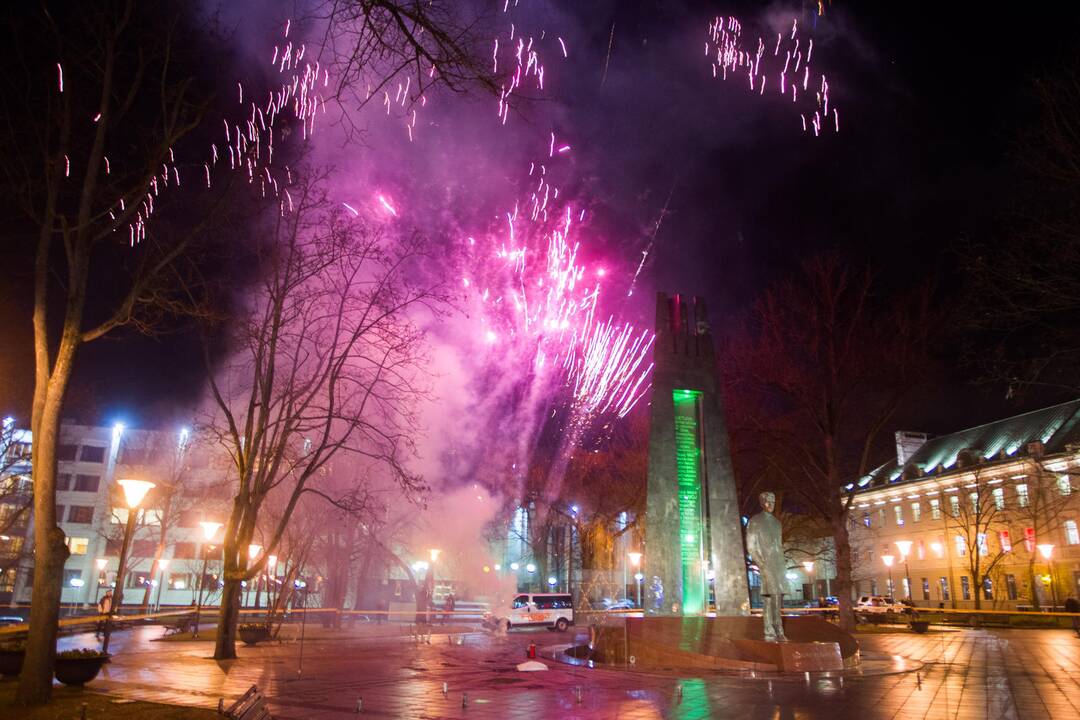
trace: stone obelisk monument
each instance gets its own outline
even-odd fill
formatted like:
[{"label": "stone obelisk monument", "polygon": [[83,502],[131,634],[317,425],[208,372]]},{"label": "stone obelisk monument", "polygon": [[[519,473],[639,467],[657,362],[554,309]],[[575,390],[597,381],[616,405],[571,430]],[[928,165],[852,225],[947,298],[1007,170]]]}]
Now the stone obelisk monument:
[{"label": "stone obelisk monument", "polygon": [[710,584],[714,587],[717,615],[744,615],[748,604],[746,564],[727,434],[713,344],[703,301],[658,293],[652,388],[644,562],[645,586],[655,588],[645,606],[648,612],[665,615],[702,615],[708,610]]}]

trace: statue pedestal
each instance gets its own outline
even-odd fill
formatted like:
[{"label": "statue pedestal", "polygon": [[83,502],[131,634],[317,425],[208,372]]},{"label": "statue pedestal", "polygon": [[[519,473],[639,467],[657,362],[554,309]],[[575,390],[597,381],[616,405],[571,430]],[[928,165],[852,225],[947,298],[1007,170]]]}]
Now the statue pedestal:
[{"label": "statue pedestal", "polygon": [[745,657],[751,657],[759,662],[774,665],[778,670],[786,672],[818,672],[845,669],[839,643],[835,642],[787,642],[781,643],[747,639],[734,639],[733,643]]},{"label": "statue pedestal", "polygon": [[708,668],[716,670],[731,670],[796,673],[840,670],[858,661],[858,642],[836,626],[818,617],[783,617],[784,632],[789,641],[785,643],[766,642],[762,639],[764,631],[762,618],[753,616],[681,617],[649,617],[610,618],[594,628],[594,658],[599,662],[618,665],[632,661],[639,668]]}]

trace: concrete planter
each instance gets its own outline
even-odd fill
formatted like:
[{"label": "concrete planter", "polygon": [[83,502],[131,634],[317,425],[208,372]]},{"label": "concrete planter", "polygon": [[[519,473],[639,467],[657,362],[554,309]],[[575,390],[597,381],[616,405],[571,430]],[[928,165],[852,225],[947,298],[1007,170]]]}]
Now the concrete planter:
[{"label": "concrete planter", "polygon": [[924,634],[928,631],[929,623],[928,621],[922,621],[914,620],[909,623],[911,628],[915,633]]},{"label": "concrete planter", "polygon": [[269,640],[271,632],[269,626],[259,625],[255,626],[249,625],[238,627],[238,634],[243,643],[249,646],[253,646],[262,641]]},{"label": "concrete planter", "polygon": [[80,686],[94,679],[98,674],[103,664],[108,662],[109,656],[103,655],[96,657],[66,658],[57,658],[55,662],[55,675],[57,680],[66,685]]}]

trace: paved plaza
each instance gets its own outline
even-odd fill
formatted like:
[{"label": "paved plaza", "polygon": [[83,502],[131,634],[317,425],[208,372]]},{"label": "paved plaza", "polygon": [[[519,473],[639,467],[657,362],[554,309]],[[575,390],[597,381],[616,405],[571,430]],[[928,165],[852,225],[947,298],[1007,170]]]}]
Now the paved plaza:
[{"label": "paved plaza", "polygon": [[[921,671],[860,678],[816,678],[774,682],[712,675],[632,672],[579,668],[547,661],[549,672],[516,672],[530,642],[543,646],[573,641],[574,633],[516,632],[504,637],[477,632],[433,634],[430,644],[417,644],[393,626],[371,626],[345,631],[337,638],[318,637],[305,643],[302,675],[298,675],[300,646],[293,640],[254,648],[241,647],[236,661],[214,662],[210,642],[154,642],[161,628],[142,628],[114,636],[115,659],[87,689],[128,698],[213,708],[222,696],[228,702],[256,683],[269,697],[277,717],[309,720],[355,717],[358,699],[364,716],[385,718],[607,718],[624,720],[662,718],[865,718],[1068,718],[1080,716],[1080,640],[1065,630],[949,630],[922,635],[895,632],[859,636],[867,654],[900,655],[924,663]],[[94,645],[92,635],[63,638],[64,647]]]}]

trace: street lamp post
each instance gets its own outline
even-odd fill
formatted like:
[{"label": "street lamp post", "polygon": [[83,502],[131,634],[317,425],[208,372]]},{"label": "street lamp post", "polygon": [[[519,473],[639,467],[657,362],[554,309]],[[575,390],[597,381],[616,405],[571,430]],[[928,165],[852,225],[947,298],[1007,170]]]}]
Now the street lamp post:
[{"label": "street lamp post", "polygon": [[[249,544],[248,550],[249,566],[252,564],[262,550],[262,546],[257,544]],[[261,586],[259,577],[253,577],[252,582],[254,583],[255,595],[253,607],[258,607],[260,591]],[[250,599],[250,589],[249,591],[249,601]]]},{"label": "street lamp post", "polygon": [[1051,612],[1055,611],[1057,606],[1052,555],[1054,544],[1044,543],[1036,546],[1039,552],[1047,563],[1049,575],[1052,604]]},{"label": "street lamp post", "polygon": [[128,508],[127,520],[124,532],[118,566],[115,591],[112,604],[105,620],[102,652],[107,654],[111,635],[111,618],[114,613],[122,611],[124,572],[129,548],[135,527],[138,509],[149,490],[155,487],[155,483],[147,481],[134,479],[122,479],[117,482],[122,488]]},{"label": "street lamp post", "polygon": [[158,563],[158,567],[161,576],[158,587],[156,604],[155,606],[156,610],[160,610],[160,604],[162,589],[165,584],[166,576],[166,570],[169,564],[170,560],[165,558],[159,558]]},{"label": "street lamp post", "polygon": [[202,601],[210,551],[213,547],[209,544],[219,528],[222,527],[222,523],[209,521],[202,521],[199,523],[203,530],[205,542],[203,548],[204,560],[198,584],[197,597],[196,612],[193,624],[192,634],[192,638],[198,637]]},{"label": "street lamp post", "polygon": [[[97,558],[95,562],[98,572],[97,587],[94,601],[96,606],[99,599],[100,590],[103,584],[102,581],[102,575],[107,565],[108,561],[106,558]],[[104,584],[107,584],[107,575],[106,575]]]},{"label": "street lamp post", "polygon": [[912,593],[910,571],[909,573],[908,556],[913,542],[909,540],[899,540],[894,543],[897,547],[904,565],[906,582],[907,598],[909,601],[913,601]]},{"label": "street lamp post", "polygon": [[890,599],[893,599],[893,581],[891,571],[895,558],[891,555],[887,554],[880,557],[888,569],[888,583]]},{"label": "street lamp post", "polygon": [[638,552],[629,552],[628,557],[635,570],[634,579],[635,577],[637,607],[641,607],[641,579],[642,575],[639,570],[640,565],[642,558],[642,553]]},{"label": "street lamp post", "polygon": [[[812,560],[802,561],[802,565],[807,576],[811,590],[811,595],[816,596],[816,589],[814,583],[813,572],[815,563]],[[809,598],[803,598],[808,602],[812,599]]]}]

